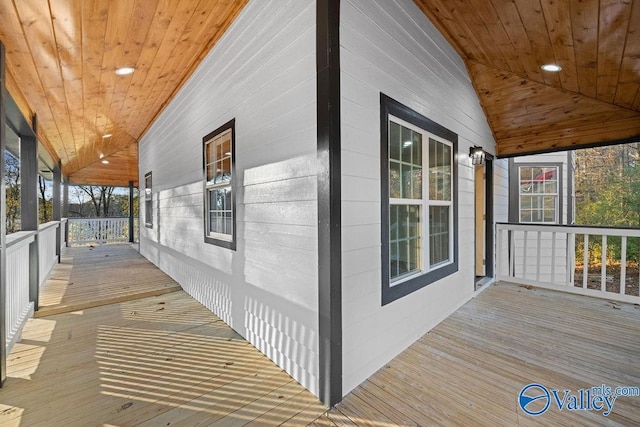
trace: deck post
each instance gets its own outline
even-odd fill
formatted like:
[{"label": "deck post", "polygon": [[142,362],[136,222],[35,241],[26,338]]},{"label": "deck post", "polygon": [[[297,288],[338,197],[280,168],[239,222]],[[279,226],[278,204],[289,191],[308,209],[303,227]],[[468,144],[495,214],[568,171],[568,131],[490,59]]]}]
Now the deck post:
[{"label": "deck post", "polygon": [[[7,357],[6,350],[6,315],[6,296],[7,290],[6,269],[6,195],[5,180],[0,178],[0,282],[0,324],[0,387],[3,385],[6,378],[6,361]],[[0,177],[5,177],[5,171],[6,129],[6,109],[5,88],[6,84],[5,77],[5,45],[0,41]]]},{"label": "deck post", "polygon": [[[69,218],[69,184],[66,178],[63,185],[62,204],[62,218]],[[68,232],[69,234],[68,226],[68,222],[66,220],[64,230],[65,241],[65,246],[68,247]]]},{"label": "deck post", "polygon": [[133,205],[134,199],[133,191],[134,187],[133,185],[133,181],[129,181],[129,237],[129,243],[134,243],[134,209]]},{"label": "deck post", "polygon": [[[52,211],[53,221],[61,222],[61,165],[60,161],[53,171],[53,202]],[[58,226],[56,233],[56,253],[58,260],[59,264],[61,260],[60,241],[61,243],[61,223]]]},{"label": "deck post", "polygon": [[[32,135],[26,135],[22,134],[20,138],[20,166],[21,170],[20,181],[21,230],[26,231],[37,231],[39,222],[38,179],[38,159],[37,152],[38,144],[36,134]],[[34,241],[29,244],[29,298],[34,304],[34,310],[38,310],[39,298],[39,242],[37,232]],[[34,132],[37,133],[37,118],[35,113],[32,118],[32,122],[31,126]]]},{"label": "deck post", "polygon": [[342,281],[341,258],[342,254],[341,239],[341,177],[340,94],[340,49],[339,42],[340,0],[319,0],[316,4],[316,49],[317,95],[317,153],[318,165],[317,182],[318,204],[318,287],[319,331],[319,395],[324,404],[331,407],[338,403],[342,398]]}]

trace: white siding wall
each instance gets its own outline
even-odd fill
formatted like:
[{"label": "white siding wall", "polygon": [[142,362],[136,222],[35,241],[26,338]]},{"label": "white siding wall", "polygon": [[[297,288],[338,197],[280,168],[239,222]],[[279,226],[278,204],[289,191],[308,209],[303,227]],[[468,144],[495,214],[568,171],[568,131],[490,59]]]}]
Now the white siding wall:
[{"label": "white siding wall", "polygon": [[494,171],[494,222],[508,222],[509,194],[509,164],[508,159],[496,159],[493,161]]},{"label": "white siding wall", "polygon": [[[508,211],[509,207],[509,159],[494,159],[493,163],[494,169],[494,186],[494,223],[509,221]],[[501,270],[499,270],[508,258],[508,243],[502,242],[501,253],[498,253],[498,236],[494,234],[494,276]],[[494,232],[495,234],[495,224],[494,226]]]},{"label": "white siding wall", "polygon": [[[253,0],[245,9],[140,142],[140,183],[144,182],[144,174],[153,171],[153,228],[140,228],[141,253],[181,284],[186,291],[214,312],[311,391],[318,394],[317,230],[316,152],[315,2],[311,0]],[[237,251],[203,243],[203,227],[202,138],[232,118],[236,118],[236,174],[233,178],[237,191]]]},{"label": "white siding wall", "polygon": [[[482,145],[488,152],[494,153],[494,141],[462,60],[411,0],[348,0],[341,3],[342,167],[343,315],[343,394],[347,393],[471,297],[474,291],[474,177],[468,156],[470,145]],[[389,304],[381,307],[380,198],[380,115],[379,92],[384,93],[459,135],[458,153],[459,215],[459,272]],[[505,208],[504,182],[500,181],[501,195],[496,201],[497,207]],[[505,174],[502,162],[497,162],[497,173]],[[496,213],[496,218],[503,219],[504,213]]]}]

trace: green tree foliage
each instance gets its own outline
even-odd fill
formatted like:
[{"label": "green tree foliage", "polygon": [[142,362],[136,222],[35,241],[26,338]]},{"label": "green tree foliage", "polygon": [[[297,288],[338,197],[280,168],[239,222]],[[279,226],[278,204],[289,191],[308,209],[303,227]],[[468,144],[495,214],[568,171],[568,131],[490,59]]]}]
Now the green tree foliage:
[{"label": "green tree foliage", "polygon": [[[576,223],[582,225],[640,228],[640,143],[628,144],[594,148],[576,151],[575,185],[576,191]],[[607,244],[607,258],[611,260],[620,259],[621,238],[609,237]],[[629,239],[627,247],[627,259],[637,261],[640,254],[640,241],[636,239]],[[597,239],[593,239],[589,253],[592,262],[601,258],[601,242]],[[577,245],[577,260],[582,258],[582,245]]]}]

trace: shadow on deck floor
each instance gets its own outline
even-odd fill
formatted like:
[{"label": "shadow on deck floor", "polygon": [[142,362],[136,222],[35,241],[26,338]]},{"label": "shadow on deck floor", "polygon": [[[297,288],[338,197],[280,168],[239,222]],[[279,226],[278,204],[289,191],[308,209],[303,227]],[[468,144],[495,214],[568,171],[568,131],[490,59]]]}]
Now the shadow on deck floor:
[{"label": "shadow on deck floor", "polygon": [[[561,411],[553,406],[540,417],[530,417],[518,408],[518,392],[532,381],[552,389],[577,391],[604,384],[608,386],[640,386],[640,307],[591,298],[499,282],[469,302],[351,392],[339,405],[327,412],[318,400],[203,306],[181,291],[30,320],[8,361],[8,381],[0,393],[0,425],[238,425],[363,425],[379,427],[397,425],[640,425],[640,397],[617,397],[611,414],[607,418],[597,411]],[[107,273],[99,268],[121,268],[121,262],[132,262],[139,274],[121,274],[114,283],[140,280],[155,269],[159,282],[169,287],[173,281],[138,255],[113,255],[86,248],[71,258],[70,277],[85,278]],[[73,295],[68,289],[59,294]]]},{"label": "shadow on deck floor", "polygon": [[315,397],[212,313],[180,289],[179,285],[141,256],[129,244],[66,249],[62,264],[56,266],[42,293],[40,317],[29,320],[22,333],[22,341],[15,345],[7,361],[7,380],[0,392],[0,425],[44,426],[213,425],[237,426],[248,425],[307,425],[327,410]]},{"label": "shadow on deck floor", "polygon": [[180,286],[168,276],[139,254],[132,244],[112,244],[110,245],[83,246],[64,248],[61,258],[61,263],[55,266],[52,272],[40,291],[39,310],[34,317],[41,317],[143,298],[181,290]]}]

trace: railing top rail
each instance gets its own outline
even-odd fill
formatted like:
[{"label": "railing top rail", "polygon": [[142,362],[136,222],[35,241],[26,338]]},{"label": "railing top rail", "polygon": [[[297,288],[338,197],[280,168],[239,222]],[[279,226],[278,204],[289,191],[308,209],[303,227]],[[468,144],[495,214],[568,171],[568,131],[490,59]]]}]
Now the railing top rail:
[{"label": "railing top rail", "polygon": [[536,231],[559,232],[578,234],[587,234],[600,235],[617,236],[640,237],[640,228],[628,227],[595,226],[575,225],[543,224],[530,224],[508,223],[499,222],[497,225],[498,229],[506,229],[520,231]]},{"label": "railing top rail", "polygon": [[112,220],[119,220],[117,219],[127,220],[130,218],[128,217],[72,217],[66,219],[70,222],[91,221]]},{"label": "railing top rail", "polygon": [[60,223],[60,221],[49,221],[49,222],[42,224],[41,223],[38,227],[38,231],[40,232],[50,228],[57,227]]},{"label": "railing top rail", "polygon": [[31,231],[20,231],[6,235],[6,244],[8,249],[28,244],[32,241],[37,232],[35,230]]}]

